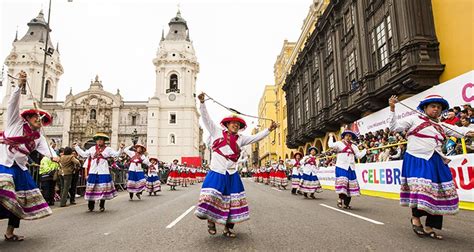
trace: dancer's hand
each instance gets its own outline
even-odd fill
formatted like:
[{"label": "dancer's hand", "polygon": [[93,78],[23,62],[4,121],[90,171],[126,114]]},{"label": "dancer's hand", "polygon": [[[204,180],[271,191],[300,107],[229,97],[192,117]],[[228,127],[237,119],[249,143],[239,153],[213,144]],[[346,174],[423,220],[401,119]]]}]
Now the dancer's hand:
[{"label": "dancer's hand", "polygon": [[272,121],[272,122],[269,128],[268,128],[270,132],[276,129],[276,127],[277,129],[279,125],[274,121]]},{"label": "dancer's hand", "polygon": [[398,101],[398,97],[396,95],[392,95],[389,99],[389,103],[390,109],[393,113],[395,110],[395,105]]},{"label": "dancer's hand", "polygon": [[204,103],[205,101],[205,93],[204,92],[200,92],[202,93],[198,95],[198,98],[201,103]]}]

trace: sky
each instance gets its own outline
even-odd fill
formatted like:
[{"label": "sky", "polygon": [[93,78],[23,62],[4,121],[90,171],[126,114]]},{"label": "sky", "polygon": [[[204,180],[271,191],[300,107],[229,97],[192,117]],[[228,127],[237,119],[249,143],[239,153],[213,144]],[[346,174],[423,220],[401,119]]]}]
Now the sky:
[{"label": "sky", "polygon": [[[274,85],[273,67],[285,39],[297,42],[304,19],[313,0],[249,0],[237,1],[223,0],[209,1],[107,0],[52,0],[51,17],[51,38],[54,46],[59,41],[60,60],[64,68],[64,74],[60,77],[58,99],[63,101],[71,87],[74,95],[89,88],[91,80],[98,74],[106,90],[115,93],[118,88],[126,101],[146,101],[155,90],[155,70],[152,61],[156,54],[163,29],[168,33],[168,23],[171,18],[175,17],[179,6],[182,16],[187,22],[200,67],[200,72],[197,79],[197,92],[204,91],[217,100],[244,113],[257,115],[259,101],[266,85]],[[28,29],[27,24],[42,8],[47,19],[48,0],[0,0],[0,60],[4,61],[12,49],[12,43],[17,29],[20,39]],[[209,104],[208,108],[212,117],[218,120],[230,113],[214,104]],[[247,118],[250,129],[258,123],[253,119]],[[4,87],[0,91],[0,98],[5,91]]]}]

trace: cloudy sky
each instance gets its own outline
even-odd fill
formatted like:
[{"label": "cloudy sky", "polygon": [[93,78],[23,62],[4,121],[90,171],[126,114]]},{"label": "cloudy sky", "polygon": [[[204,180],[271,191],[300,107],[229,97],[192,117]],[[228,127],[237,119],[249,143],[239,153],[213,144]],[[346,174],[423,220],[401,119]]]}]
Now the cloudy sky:
[{"label": "cloudy sky", "polygon": [[[145,101],[154,92],[155,74],[152,62],[158,48],[162,29],[167,33],[169,20],[176,15],[179,3],[182,15],[187,21],[200,66],[200,71],[197,81],[197,91],[204,91],[229,106],[250,114],[257,114],[258,103],[265,86],[274,83],[273,65],[285,39],[296,41],[312,0],[254,0],[234,1],[226,0],[204,1],[113,0],[53,0],[51,16],[52,41],[55,46],[58,41],[61,61],[65,71],[60,81],[59,99],[63,101],[71,86],[74,94],[86,90],[94,76],[98,74],[103,83],[105,89],[114,93],[118,87],[125,100],[136,100]],[[0,0],[0,60],[4,61],[11,49],[17,26],[20,39],[26,33],[28,23],[43,7],[46,19],[48,0]],[[216,105],[210,105],[210,112],[217,120],[229,113]],[[0,98],[4,91],[0,89]]]}]

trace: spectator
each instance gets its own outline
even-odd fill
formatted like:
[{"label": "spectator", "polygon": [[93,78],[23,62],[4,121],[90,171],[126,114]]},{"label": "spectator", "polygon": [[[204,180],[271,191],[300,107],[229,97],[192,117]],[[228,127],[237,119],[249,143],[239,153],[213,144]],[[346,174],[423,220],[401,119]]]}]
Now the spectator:
[{"label": "spectator", "polygon": [[58,177],[55,174],[59,168],[59,164],[53,161],[49,158],[45,156],[46,157],[43,157],[40,163],[40,175],[41,187],[43,196],[48,204],[50,206],[54,205],[54,199],[56,179]]},{"label": "spectator", "polygon": [[457,118],[454,110],[453,109],[449,109],[448,112],[446,120],[444,122],[448,124],[455,125],[459,120],[459,118]]},{"label": "spectator", "polygon": [[474,125],[471,124],[468,118],[461,118],[460,123],[461,125],[459,126],[473,128],[474,126]]},{"label": "spectator", "polygon": [[[60,207],[65,207],[66,205],[68,194],[70,190],[72,182],[73,177],[76,167],[80,165],[80,163],[78,159],[72,155],[72,148],[68,147],[64,148],[64,154],[60,158],[59,162],[61,166],[60,177],[59,175],[61,187],[61,196]],[[75,203],[75,192],[71,197],[71,204]]]},{"label": "spectator", "polygon": [[461,110],[462,109],[458,106],[455,106],[453,109],[453,110],[455,114],[455,116],[459,118]]}]

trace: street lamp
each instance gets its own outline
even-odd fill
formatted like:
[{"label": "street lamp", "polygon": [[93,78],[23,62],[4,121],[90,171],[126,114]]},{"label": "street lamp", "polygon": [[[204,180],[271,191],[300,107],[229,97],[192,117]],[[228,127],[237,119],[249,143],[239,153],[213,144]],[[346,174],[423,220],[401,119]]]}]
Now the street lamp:
[{"label": "street lamp", "polygon": [[[39,107],[41,108],[43,104],[43,100],[44,94],[43,95],[44,90],[46,75],[46,66],[47,56],[52,56],[53,52],[54,54],[54,49],[52,48],[48,48],[49,36],[50,30],[51,32],[50,26],[51,6],[51,0],[49,0],[48,14],[47,23],[47,29],[45,42],[43,51],[44,51],[43,67],[42,72],[42,78],[40,96]],[[68,2],[72,2],[74,0],[68,0]]]},{"label": "street lamp", "polygon": [[131,137],[133,145],[136,145],[138,141],[138,134],[137,129],[134,129],[134,130],[131,135]]}]

